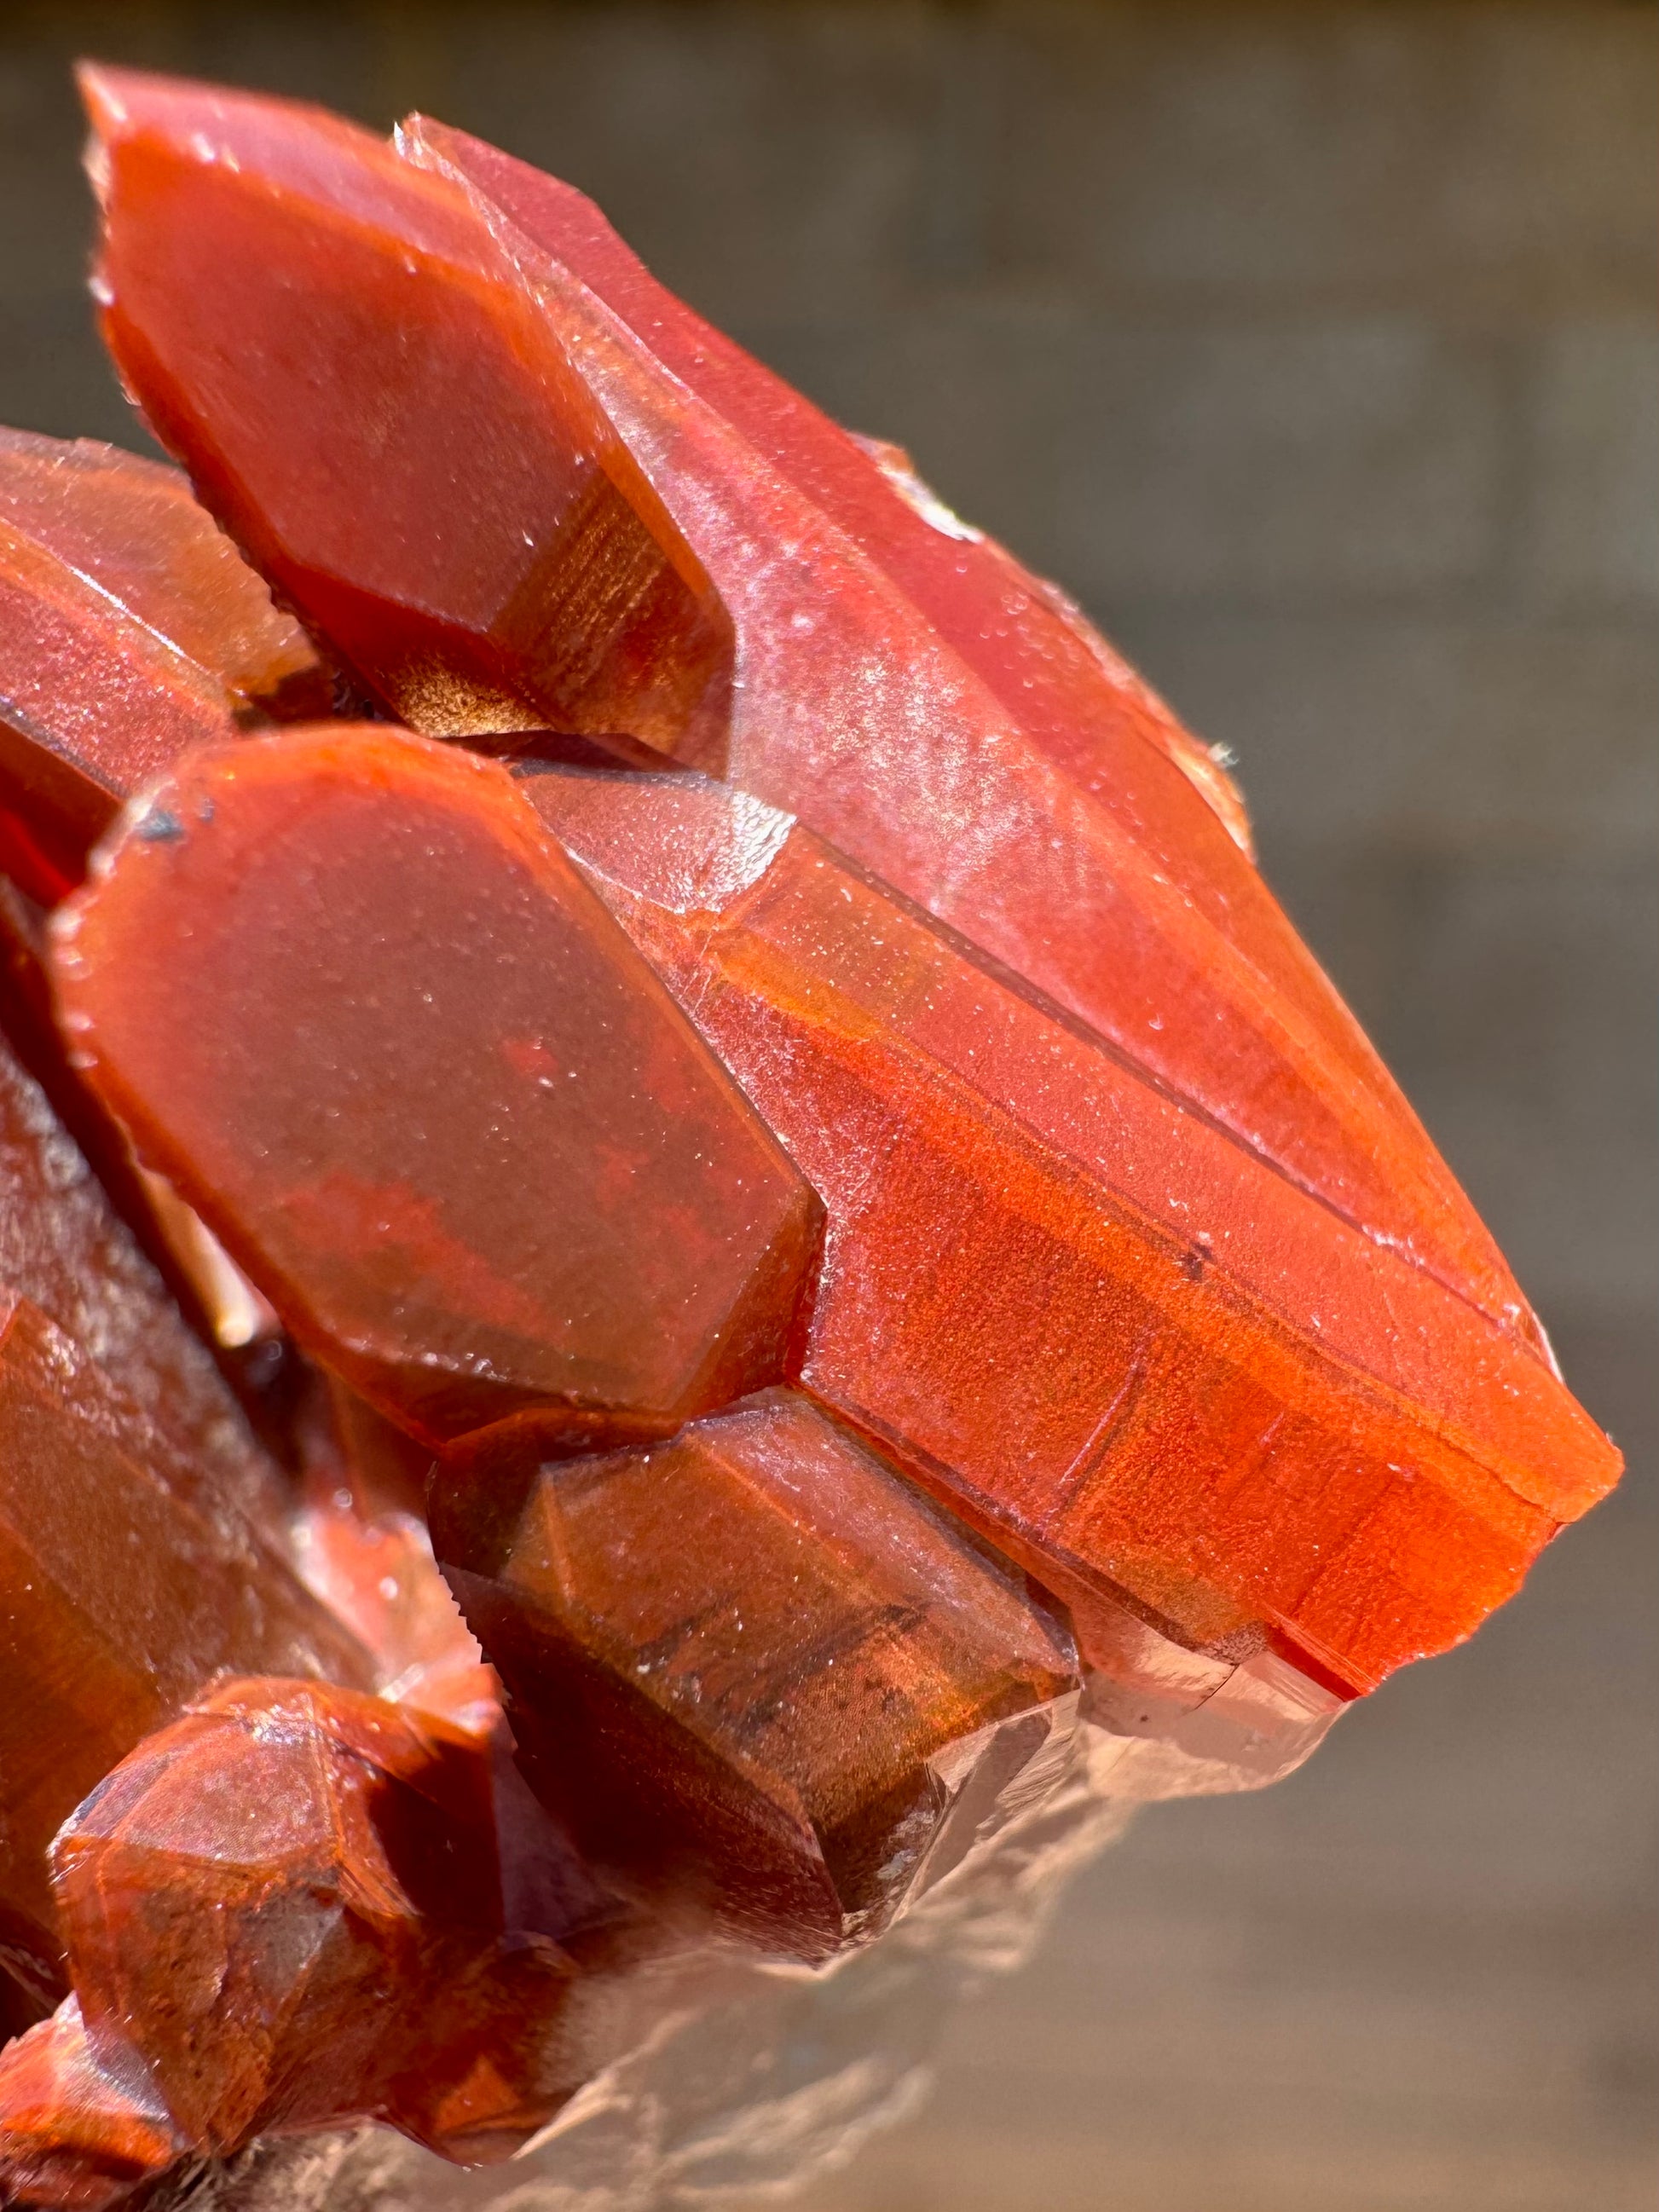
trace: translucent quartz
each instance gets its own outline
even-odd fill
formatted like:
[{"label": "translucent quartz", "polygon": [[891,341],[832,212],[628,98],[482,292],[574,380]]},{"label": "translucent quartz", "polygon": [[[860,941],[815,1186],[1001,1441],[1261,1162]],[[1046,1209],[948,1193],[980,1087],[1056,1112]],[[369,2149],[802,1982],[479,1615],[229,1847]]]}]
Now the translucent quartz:
[{"label": "translucent quartz", "polygon": [[82,1116],[73,1136],[59,1119],[43,1089],[0,1035],[0,1284],[31,1301],[96,1363],[111,1384],[137,1408],[167,1447],[170,1482],[210,1520],[224,1510],[252,1518],[267,1534],[278,1535],[287,1508],[286,1490],[276,1468],[257,1443],[210,1356],[190,1329],[112,1201],[106,1184],[117,1182],[122,1162],[103,1144],[90,1164],[76,1140],[86,1125]]},{"label": "translucent quartz", "polygon": [[424,1516],[425,1477],[432,1459],[340,1385],[324,1386],[320,1379],[300,1423],[303,1468],[295,1536],[297,1568],[307,1587],[348,1626],[372,1654],[380,1694],[482,1737],[498,1730],[501,1721],[500,1689],[434,1561]]},{"label": "translucent quartz", "polygon": [[[579,610],[565,571],[580,541],[562,521],[573,477],[604,473],[607,538],[631,501],[638,533],[732,625],[742,683],[700,693],[700,712],[666,731],[647,682],[639,711],[618,691],[600,715],[550,695],[534,711],[557,728],[710,768],[814,828],[856,863],[931,912],[1351,1221],[1536,1344],[1535,1325],[1495,1248],[1376,1058],[1231,836],[1194,750],[1077,618],[885,468],[702,334],[601,236],[597,218],[470,149],[416,129],[400,166],[374,139],[313,110],[122,72],[87,74],[106,226],[100,270],[106,337],[130,386],[222,520],[308,620],[422,728],[456,734],[525,726],[522,617],[568,654],[574,622],[594,652],[658,672],[680,653],[625,591]],[[478,707],[493,684],[513,712]]]},{"label": "translucent quartz", "polygon": [[101,2212],[173,2163],[186,2147],[141,2066],[104,2067],[91,2051],[77,2000],[71,1996],[52,2014],[0,2051],[0,2190],[7,2203],[60,2208],[60,2212]]},{"label": "translucent quartz", "polygon": [[[1468,1632],[1617,1474],[1482,1226],[1258,877],[1230,781],[1063,599],[942,507],[896,449],[845,434],[659,289],[579,195],[462,135],[414,118],[390,147],[316,109],[98,69],[86,73],[106,229],[98,293],[122,374],[219,519],[321,642],[316,654],[164,470],[92,449],[0,438],[0,1022],[222,1352],[246,1340],[246,1389],[298,1479],[286,1492],[33,1085],[0,1054],[0,1806],[24,1844],[0,1881],[1,2033],[76,1991],[0,2057],[0,2198],[100,2211],[135,2183],[152,2207],[323,2212],[328,2202],[615,2212],[776,2188],[907,2106],[939,2014],[1019,1954],[1045,1901],[1138,1799],[1260,1785],[1304,1758],[1349,1697]],[[324,665],[421,732],[345,721],[250,738],[251,722],[336,705]],[[538,2143],[496,2183],[441,2162],[495,2160]]]},{"label": "translucent quartz", "polygon": [[[1341,1212],[1538,1340],[1513,1277],[1383,1067],[1250,866],[1241,806],[1215,763],[1063,598],[934,500],[897,450],[848,436],[655,283],[589,202],[494,149],[416,118],[398,137],[410,160],[465,189],[499,246],[514,256],[604,410],[646,468],[732,611],[744,670],[726,754],[732,780],[793,813],[1091,1025]],[[756,562],[756,542],[787,544],[789,562]]]},{"label": "translucent quartz", "polygon": [[10,872],[32,895],[49,902],[80,874],[85,853],[131,793],[192,743],[230,735],[240,723],[295,712],[327,712],[332,683],[299,625],[275,608],[264,586],[198,504],[179,471],[90,441],[69,442],[0,430],[0,847]]},{"label": "translucent quartz", "polygon": [[[107,280],[119,286],[120,357],[164,443],[189,455],[197,489],[288,602],[301,608],[368,688],[415,727],[478,738],[546,729],[634,733],[648,744],[702,758],[719,745],[732,677],[732,627],[707,578],[570,363],[548,343],[537,307],[453,193],[401,161],[386,143],[333,116],[121,72],[90,69],[82,79],[112,148]],[[304,393],[328,395],[311,424],[320,446],[272,434]],[[199,112],[204,100],[240,135],[228,161]],[[270,325],[271,285],[304,299],[304,317]],[[317,252],[316,212],[331,210],[328,252]],[[438,414],[426,411],[433,375],[444,389]],[[412,309],[425,335],[411,349],[407,319]]]},{"label": "translucent quartz", "polygon": [[487,1735],[500,1723],[500,1689],[434,1561],[424,1522],[399,1510],[363,1516],[345,1494],[331,1489],[312,1491],[296,1516],[296,1566],[305,1586],[361,1640],[374,1661],[375,1686],[383,1697],[471,1733]]},{"label": "translucent quartz", "polygon": [[[562,2110],[548,2132],[507,2167],[465,2174],[382,2129],[265,2142],[256,2154],[185,2177],[178,2197],[195,2212],[325,2212],[341,2204],[394,2204],[403,2212],[483,2212],[509,2195],[516,2212],[642,2212],[642,2207],[704,2205],[782,2195],[811,2172],[840,2165],[871,2135],[912,2113],[927,2088],[929,2062],[943,2027],[975,1998],[986,1975],[1017,1967],[1060,1902],[1068,1875],[1122,1830],[1127,1809],[1101,1800],[1063,1769],[1048,1798],[1015,1818],[905,1915],[881,1942],[843,1957],[830,1972],[766,1961],[734,1950],[665,1959],[644,1981],[650,2033]],[[573,2007],[593,1984],[585,1979],[573,1989]]]},{"label": "translucent quartz", "polygon": [[1457,1640],[1512,1590],[1545,1540],[1613,1481],[1618,1458],[1550,1371],[1518,1341],[1400,1256],[1388,1255],[844,862],[810,833],[717,784],[549,769],[522,786],[722,1057],[829,1206],[827,1252],[798,1370],[800,1381],[1079,1607],[1083,1648],[1104,1667],[1089,1601],[1118,1597],[1182,1642],[1243,1659],[1267,1635],[1298,1666],[1352,1693],[1407,1660]]},{"label": "translucent quartz", "polygon": [[556,2029],[571,1966],[555,1943],[539,1936],[505,1936],[489,1758],[476,1741],[367,1696],[314,1683],[242,1680],[221,1686],[118,1765],[66,1825],[53,1850],[54,1877],[76,1989],[94,2051],[109,2067],[127,2053],[143,2063],[185,2141],[223,2154],[269,2130],[376,2116],[442,2153],[474,2163],[508,2156],[569,2094]]},{"label": "translucent quartz", "polygon": [[1220,1667],[1170,1646],[1158,1673],[1128,1672],[1114,1658],[1091,1671],[1081,1708],[1083,1744],[1092,1785],[1103,1797],[1130,1803],[1258,1789],[1284,1778],[1310,1758],[1343,1709],[1344,1699],[1270,1650]]},{"label": "translucent quartz", "polygon": [[430,1449],[416,1443],[333,1376],[314,1371],[303,1406],[296,1416],[308,1478],[313,1487],[325,1481],[347,1487],[355,1510],[366,1517],[399,1512],[418,1517],[423,1516],[428,1480],[434,1457]]},{"label": "translucent quartz", "polygon": [[508,1686],[514,1730],[532,1781],[593,1856],[686,1880],[690,1860],[723,1918],[763,1942],[811,1957],[880,1928],[908,1894],[982,1751],[1012,1772],[1044,1751],[1076,1676],[1070,1635],[1011,1572],[802,1399],[778,1392],[698,1423],[659,1448],[529,1469],[514,1490],[441,1471],[432,1497],[434,1540],[471,1622]]},{"label": "translucent quartz", "polygon": [[413,1436],[434,1443],[508,1420],[527,1445],[659,1434],[777,1376],[818,1237],[817,1200],[498,766],[379,726],[338,725],[193,752],[100,862],[97,879],[58,916],[56,962],[66,1030],[96,1090],[262,1287],[300,1343]]},{"label": "translucent quartz", "polygon": [[12,881],[0,878],[0,1035],[45,1095],[83,1158],[101,1192],[158,1272],[190,1328],[215,1349],[215,1361],[264,1441],[284,1452],[281,1419],[286,1358],[275,1313],[170,1184],[135,1160],[126,1133],[76,1075],[56,1020],[46,940],[48,914]]},{"label": "translucent quartz", "polygon": [[[1162,860],[1178,872],[1193,868],[1190,817],[1141,755],[1142,742],[1164,752],[1201,793],[1233,841],[1248,854],[1250,836],[1241,796],[1213,751],[1188,733],[1056,587],[1029,574],[995,542],[950,513],[917,478],[902,448],[847,432],[655,281],[587,198],[568,185],[434,118],[413,115],[394,134],[398,149],[418,166],[461,183],[592,291],[684,385],[720,414],[737,434],[858,543],[1061,765],[1076,770],[1103,793],[1123,792],[1132,820],[1163,822]],[[1200,870],[1192,888],[1207,889]]]},{"label": "translucent quartz", "polygon": [[58,1934],[47,1880],[46,1850],[59,1825],[112,1765],[217,1673],[255,1668],[363,1681],[368,1673],[364,1652],[301,1585],[281,1555],[227,1505],[212,1511],[192,1505],[169,1443],[79,1347],[33,1304],[8,1292],[0,1298],[0,1776],[3,1776],[7,1850],[0,1863],[0,1925],[7,1967],[26,1987],[44,1996],[61,1987]]}]

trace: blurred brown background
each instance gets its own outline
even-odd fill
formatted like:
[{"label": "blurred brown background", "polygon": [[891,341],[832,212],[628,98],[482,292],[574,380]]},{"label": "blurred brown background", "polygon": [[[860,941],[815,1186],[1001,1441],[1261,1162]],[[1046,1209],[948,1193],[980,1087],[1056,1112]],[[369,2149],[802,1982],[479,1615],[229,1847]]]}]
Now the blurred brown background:
[{"label": "blurred brown background", "polygon": [[1401,1679],[1347,1719],[1309,1770],[1263,1796],[1159,1808],[1085,1877],[1036,1965],[952,2023],[938,2095],[925,2114],[804,2200],[823,2212],[1649,2212],[1656,2179],[1654,1303],[1656,1299],[1654,740],[1659,720],[1659,356],[1651,315],[1659,15],[1618,4],[888,5],[165,5],[0,9],[0,420],[136,441],[90,333],[80,283],[88,222],[65,64],[79,50],[321,98],[380,125],[421,104],[586,187],[667,280],[854,426],[903,441],[945,497],[1073,590],[1202,732],[1237,750],[1269,874],[1394,1064],[1556,1334],[1570,1378],[1631,1456],[1627,1490],[1543,1562],[1527,1595],[1468,1649]]}]

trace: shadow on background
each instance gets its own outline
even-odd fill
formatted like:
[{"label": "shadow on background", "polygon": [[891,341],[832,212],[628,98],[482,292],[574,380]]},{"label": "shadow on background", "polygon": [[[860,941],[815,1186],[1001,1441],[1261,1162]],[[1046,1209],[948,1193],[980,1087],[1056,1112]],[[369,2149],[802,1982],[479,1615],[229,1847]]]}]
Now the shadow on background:
[{"label": "shadow on background", "polygon": [[1627,1489],[1543,1561],[1526,1596],[1465,1650],[1404,1677],[1348,1718],[1310,1768],[1264,1796],[1160,1808],[1085,1878],[1036,1966],[954,2023],[938,2097],[922,2118],[805,2200],[812,2212],[1619,2212],[1650,2203],[1654,2160],[1653,1313],[1656,1297],[1654,749],[1659,691],[1659,446],[1650,207],[1659,17],[1626,5],[890,5],[367,6],[12,6],[0,15],[0,420],[140,442],[92,337],[80,282],[89,227],[66,63],[77,50],[320,98],[381,125],[420,104],[589,189],[665,278],[854,427],[903,441],[944,497],[1071,588],[1201,732],[1236,750],[1269,875],[1383,1048],[1555,1333],[1570,1378],[1631,1456]]}]

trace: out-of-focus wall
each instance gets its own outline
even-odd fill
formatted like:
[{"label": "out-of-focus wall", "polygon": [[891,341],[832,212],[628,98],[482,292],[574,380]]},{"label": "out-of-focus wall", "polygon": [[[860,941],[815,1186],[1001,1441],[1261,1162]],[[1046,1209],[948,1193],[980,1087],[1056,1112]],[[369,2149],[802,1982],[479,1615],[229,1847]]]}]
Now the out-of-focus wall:
[{"label": "out-of-focus wall", "polygon": [[422,104],[586,186],[665,277],[854,426],[903,441],[944,496],[1073,590],[1203,732],[1236,750],[1270,875],[1389,1055],[1559,1336],[1571,1377],[1632,1452],[1632,1489],[1547,1560],[1527,1598],[1468,1651],[1407,1677],[1348,1721],[1308,1772],[1260,1800],[1163,1811],[1091,1877],[1039,1966],[958,2023],[932,2115],[810,2200],[824,2212],[1195,2211],[1620,2212],[1651,2189],[1651,1571],[1656,1231],[1654,744],[1659,697],[1659,358],[1651,313],[1658,15],[1617,4],[891,6],[137,5],[10,8],[0,18],[0,419],[133,438],[90,337],[78,279],[88,225],[63,63],[76,48],[326,99],[379,124]]}]

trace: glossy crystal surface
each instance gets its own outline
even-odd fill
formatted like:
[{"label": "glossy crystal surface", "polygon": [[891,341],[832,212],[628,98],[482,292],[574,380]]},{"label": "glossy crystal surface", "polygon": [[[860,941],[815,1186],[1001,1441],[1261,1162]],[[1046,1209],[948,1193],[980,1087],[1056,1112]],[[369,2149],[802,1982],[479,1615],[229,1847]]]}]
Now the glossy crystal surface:
[{"label": "glossy crystal surface", "polygon": [[[194,753],[160,785],[58,932],[58,972],[65,1029],[97,1090],[259,1283],[302,1343],[399,1425],[434,1444],[507,1421],[551,1440],[659,1433],[776,1377],[816,1244],[819,1209],[811,1192],[499,766],[381,726],[333,725]],[[132,990],[139,966],[159,981],[148,998]]]},{"label": "glossy crystal surface", "polygon": [[55,1843],[52,1870],[73,1974],[92,2047],[108,2065],[140,2059],[185,2141],[222,2154],[268,2130],[378,2116],[439,2150],[477,2161],[507,2156],[549,2116],[569,2089],[544,2052],[570,1969],[555,1944],[527,1935],[505,1942],[489,1753],[475,1741],[361,1693],[295,1680],[235,1680],[221,1686],[125,1760],[82,1806]]},{"label": "glossy crystal surface", "polygon": [[471,1622],[503,1674],[528,1775],[592,1855],[686,1878],[686,1860],[724,1921],[783,1951],[826,1954],[884,1924],[923,1871],[951,1808],[984,1758],[1001,1764],[1005,1783],[1071,1725],[1077,1677],[1070,1634],[1001,1563],[987,1554],[804,1399],[780,1391],[692,1425],[658,1448],[544,1467],[513,1487],[441,1472],[433,1497],[434,1540]]},{"label": "glossy crystal surface", "polygon": [[[316,112],[99,71],[88,80],[106,203],[106,334],[130,384],[215,511],[296,605],[337,641],[341,580],[381,604],[408,545],[440,546],[445,568],[404,588],[398,657],[432,673],[410,717],[435,733],[476,733],[474,635],[483,614],[525,605],[545,532],[539,489],[619,447],[632,464],[605,480],[645,533],[698,567],[732,625],[744,676],[682,732],[618,697],[599,716],[539,708],[540,720],[714,769],[803,821],[1109,1040],[1368,1233],[1399,1247],[1510,1328],[1531,1327],[1510,1273],[1373,1053],[1248,863],[1215,766],[1193,778],[1194,748],[1083,623],[972,533],[941,522],[897,472],[715,345],[605,237],[592,210],[566,223],[571,198],[417,125],[401,141],[407,161]],[[488,367],[504,356],[536,366],[533,412]],[[342,503],[332,489],[363,462],[372,436],[375,500]],[[306,347],[295,343],[290,306],[297,264],[313,301]],[[326,517],[327,550],[295,560],[289,542],[316,514]],[[675,656],[648,633],[627,648],[650,665]],[[376,428],[395,411],[402,434],[390,449]],[[441,536],[410,525],[442,505]],[[458,449],[458,422],[489,428]]]},{"label": "glossy crystal surface", "polygon": [[186,2146],[155,2090],[138,2067],[109,2069],[93,2053],[77,1999],[70,1996],[55,2013],[0,2050],[0,2164],[10,2201],[62,2208],[62,2212],[100,2212],[170,2166]]},{"label": "glossy crystal surface", "polygon": [[55,1829],[109,1766],[221,1669],[259,1668],[366,1681],[368,1657],[353,1637],[302,1588],[286,1557],[277,1476],[247,1431],[234,1400],[133,1244],[38,1088],[0,1047],[0,1755],[6,1849],[0,1856],[0,1956],[29,2002],[46,2002],[61,1989],[61,1957],[44,1855]]},{"label": "glossy crystal surface", "polygon": [[[102,142],[111,341],[165,442],[189,453],[197,489],[289,602],[302,609],[368,690],[416,727],[503,738],[538,730],[634,733],[648,744],[703,757],[716,750],[730,683],[733,640],[725,609],[629,451],[559,346],[511,264],[458,199],[360,128],[323,112],[99,70],[84,80]],[[304,320],[271,321],[272,286],[306,298]],[[295,445],[276,429],[305,415],[320,444]],[[340,498],[344,483],[374,486],[372,498]]]},{"label": "glossy crystal surface", "polygon": [[27,891],[52,900],[80,875],[86,851],[132,792],[191,744],[287,714],[329,711],[332,682],[299,625],[275,608],[264,586],[195,501],[179,471],[90,441],[64,441],[0,431],[0,854]]},{"label": "glossy crystal surface", "polygon": [[[900,454],[844,434],[658,287],[580,196],[476,142],[415,118],[399,136],[409,159],[461,187],[491,238],[513,258],[606,413],[651,464],[653,488],[681,524],[731,611],[745,672],[732,704],[725,759],[730,780],[792,814],[1005,966],[1377,1241],[1400,1249],[1507,1325],[1533,1326],[1509,1272],[1377,1059],[1249,864],[1240,808],[1224,773],[1064,600],[934,501]],[[787,544],[790,562],[756,562],[756,540]]]},{"label": "glossy crystal surface", "polygon": [[1068,601],[940,505],[896,448],[844,433],[660,289],[578,193],[425,118],[385,142],[313,107],[98,68],[85,75],[105,227],[95,289],[120,373],[190,479],[106,449],[0,434],[0,2199],[99,2212],[137,2186],[154,2211],[323,2212],[330,2203],[627,2212],[781,2187],[913,2100],[939,2016],[1020,1956],[1066,1875],[1147,1798],[1261,1786],[1304,1759],[1349,1700],[1470,1632],[1618,1471],[1470,1205],[1256,873],[1238,793]]},{"label": "glossy crystal surface", "polygon": [[[1456,1640],[1510,1592],[1559,1522],[1589,1504],[1609,1469],[1607,1444],[1529,1348],[1398,1255],[1382,1252],[1216,1129],[854,869],[811,832],[721,787],[550,769],[523,786],[781,1136],[829,1206],[829,1245],[799,1369],[801,1383],[1069,1598],[1120,1601],[1191,1649],[1244,1656],[1265,1639],[1351,1693],[1425,1650]],[[1110,1670],[1115,1641],[1079,1617],[1084,1649]]]}]

